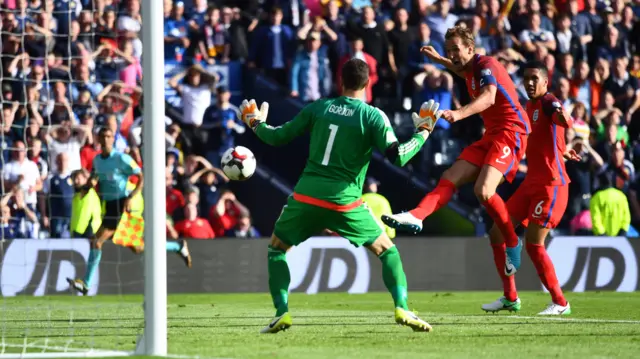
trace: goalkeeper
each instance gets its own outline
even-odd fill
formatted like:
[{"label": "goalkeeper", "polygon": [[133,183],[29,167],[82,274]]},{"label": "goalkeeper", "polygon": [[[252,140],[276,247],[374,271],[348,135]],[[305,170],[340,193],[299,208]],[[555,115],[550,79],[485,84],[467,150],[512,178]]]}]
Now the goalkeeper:
[{"label": "goalkeeper", "polygon": [[[112,237],[122,218],[124,211],[131,212],[132,208],[132,199],[142,191],[143,179],[141,169],[129,155],[116,151],[113,146],[115,138],[112,130],[107,127],[102,127],[99,132],[98,137],[102,152],[93,158],[93,171],[91,180],[87,185],[95,188],[99,181],[102,196],[105,202],[105,213],[101,226],[91,240],[91,247],[84,279],[78,279],[66,278],[72,289],[87,296],[93,278],[101,260],[103,243]],[[184,261],[187,266],[191,267],[191,259],[186,242],[167,241],[166,246],[167,251],[177,253]],[[127,185],[130,176],[139,176],[139,182],[131,192]],[[138,254],[143,250],[142,246],[130,248]]]},{"label": "goalkeeper", "polygon": [[350,59],[342,69],[343,96],[333,99],[320,99],[306,106],[293,120],[275,128],[266,124],[269,103],[263,103],[259,111],[254,100],[243,102],[240,108],[242,119],[264,143],[276,146],[285,144],[309,130],[311,137],[309,157],[302,175],[275,225],[268,251],[269,286],[276,312],[274,320],[260,332],[265,333],[275,333],[290,327],[292,322],[288,307],[288,290],[290,283],[290,274],[285,254],[290,247],[297,245],[326,228],[349,240],[355,247],[364,246],[378,256],[382,263],[382,272],[384,283],[391,294],[395,305],[395,321],[399,324],[411,327],[414,331],[430,331],[432,327],[407,309],[407,282],[398,250],[382,229],[361,198],[363,184],[373,149],[378,148],[393,163],[402,167],[421,149],[440,115],[437,103],[430,101],[421,106],[420,115],[413,113],[413,119],[417,131],[408,142],[400,145],[387,117],[382,111],[361,101],[369,81],[369,68],[365,61]]}]

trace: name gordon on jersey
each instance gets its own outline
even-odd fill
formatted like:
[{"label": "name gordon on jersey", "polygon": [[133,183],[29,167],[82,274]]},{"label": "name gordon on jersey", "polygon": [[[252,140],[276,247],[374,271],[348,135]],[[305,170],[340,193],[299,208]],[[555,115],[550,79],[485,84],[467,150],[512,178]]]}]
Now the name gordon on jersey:
[{"label": "name gordon on jersey", "polygon": [[349,117],[354,115],[355,110],[344,106],[336,105],[330,105],[328,112],[339,115]]}]

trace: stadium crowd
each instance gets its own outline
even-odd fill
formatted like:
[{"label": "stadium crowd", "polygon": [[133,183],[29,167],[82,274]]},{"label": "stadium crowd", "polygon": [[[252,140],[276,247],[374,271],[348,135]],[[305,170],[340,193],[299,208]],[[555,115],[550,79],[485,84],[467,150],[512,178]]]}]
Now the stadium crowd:
[{"label": "stadium crowd", "polygon": [[[224,184],[229,181],[218,167],[221,156],[245,130],[231,101],[230,89],[219,85],[219,75],[206,71],[207,65],[241,62],[245,71],[258,71],[273,79],[288,95],[305,102],[339,94],[341,66],[351,57],[361,58],[371,66],[371,83],[363,100],[387,111],[399,132],[411,122],[407,114],[425,99],[436,99],[443,109],[454,109],[469,101],[464,82],[420,54],[419,47],[429,45],[444,53],[444,34],[449,27],[462,24],[474,29],[477,53],[495,56],[507,68],[519,90],[523,104],[527,100],[519,67],[527,60],[542,60],[549,69],[552,89],[575,119],[575,128],[567,134],[567,144],[583,156],[581,161],[566,163],[571,180],[569,205],[563,226],[572,233],[617,235],[640,223],[640,177],[634,178],[640,155],[640,21],[640,3],[627,1],[567,0],[550,1],[530,0],[340,0],[164,0],[165,60],[180,63],[186,69],[167,81],[182,98],[181,116],[165,117],[167,150],[167,231],[171,238],[258,237],[249,211]],[[115,148],[128,153],[142,166],[142,55],[140,0],[4,0],[0,14],[2,21],[1,86],[2,106],[2,238],[23,238],[87,236],[98,227],[100,220],[85,214],[100,212],[97,196],[86,187],[94,157],[101,151],[94,135],[105,125],[116,133]],[[482,121],[477,117],[452,126],[442,120],[425,147],[424,156],[413,164],[413,170],[435,179],[438,168],[449,165],[465,145],[482,136]],[[461,194],[460,199],[476,206],[475,198]],[[525,161],[520,167],[520,181],[527,172]]]}]

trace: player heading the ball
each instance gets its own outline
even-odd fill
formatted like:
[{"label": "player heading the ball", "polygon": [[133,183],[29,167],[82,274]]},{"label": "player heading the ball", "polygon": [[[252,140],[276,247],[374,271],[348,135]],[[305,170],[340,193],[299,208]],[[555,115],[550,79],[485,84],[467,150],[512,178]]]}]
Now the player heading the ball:
[{"label": "player heading the ball", "polygon": [[305,168],[275,225],[268,251],[269,287],[276,311],[274,320],[260,332],[265,333],[275,333],[290,327],[293,323],[289,311],[288,294],[290,283],[290,274],[286,259],[287,250],[328,229],[347,239],[356,247],[365,246],[382,261],[382,274],[385,285],[393,297],[395,309],[395,321],[399,324],[411,327],[414,331],[430,331],[432,327],[407,309],[407,282],[399,252],[362,200],[362,189],[373,150],[378,149],[393,163],[402,167],[421,149],[441,114],[438,110],[439,104],[432,101],[423,104],[419,113],[412,116],[417,131],[407,142],[400,144],[385,113],[380,110],[361,101],[369,81],[369,68],[366,62],[355,58],[348,61],[342,69],[343,96],[331,99],[320,99],[308,105],[292,120],[278,127],[267,125],[268,103],[263,103],[259,110],[255,100],[244,101],[240,107],[242,119],[264,143],[277,146],[285,144],[308,131],[311,136],[309,155]]},{"label": "player heading the ball", "polygon": [[471,102],[457,110],[448,110],[443,112],[442,116],[447,122],[453,123],[476,114],[482,115],[486,131],[482,139],[465,148],[452,167],[445,171],[435,189],[424,198],[415,209],[408,212],[382,217],[383,222],[394,228],[419,233],[422,229],[422,223],[424,219],[449,202],[458,187],[475,180],[474,192],[499,229],[506,241],[506,254],[502,255],[502,263],[515,271],[519,268],[521,244],[510,221],[504,201],[495,191],[503,180],[512,181],[517,173],[518,165],[524,153],[530,128],[529,118],[519,103],[514,83],[505,68],[494,58],[475,54],[475,39],[470,29],[464,27],[456,26],[447,30],[445,37],[446,58],[437,53],[432,46],[424,46],[420,51],[434,61],[446,67],[465,79]]},{"label": "player heading the ball", "polygon": [[[522,225],[527,228],[525,235],[527,251],[543,284],[552,297],[552,301],[545,310],[538,314],[545,315],[567,315],[571,313],[571,309],[560,287],[553,264],[545,248],[545,240],[550,230],[558,225],[562,218],[568,203],[568,186],[570,181],[565,168],[565,160],[577,160],[581,158],[572,150],[567,152],[565,140],[565,129],[572,126],[572,120],[556,97],[548,91],[548,74],[545,64],[538,62],[530,62],[524,66],[524,85],[530,100],[526,104],[526,112],[532,120],[532,131],[529,137],[532,145],[527,147],[526,154],[528,170],[524,181],[506,203],[511,220],[514,226]],[[497,269],[503,283],[504,295],[493,303],[482,305],[482,310],[494,312],[502,310],[516,311],[520,309],[521,303],[517,295],[513,273],[502,266],[496,256]],[[500,231],[494,226],[490,231],[491,244],[495,252],[501,252],[504,241]]]}]

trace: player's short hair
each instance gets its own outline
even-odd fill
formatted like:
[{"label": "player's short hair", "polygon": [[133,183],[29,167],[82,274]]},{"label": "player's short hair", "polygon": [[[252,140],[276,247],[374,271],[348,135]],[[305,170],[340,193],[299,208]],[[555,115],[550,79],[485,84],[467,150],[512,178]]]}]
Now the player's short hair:
[{"label": "player's short hair", "polygon": [[460,38],[464,45],[466,46],[475,48],[475,38],[473,34],[471,29],[463,26],[458,25],[448,29],[445,35],[445,40],[449,40],[456,37]]},{"label": "player's short hair", "polygon": [[530,61],[525,64],[523,70],[530,69],[536,69],[540,71],[547,79],[548,77],[548,70],[544,63],[540,61]]},{"label": "player's short hair", "polygon": [[342,84],[345,90],[351,90],[353,91],[360,90],[366,86],[368,82],[370,69],[367,63],[359,58],[353,58],[346,62],[342,69],[341,74],[342,80]]}]

